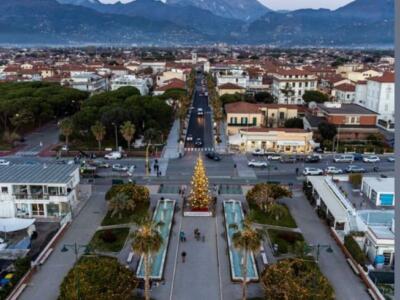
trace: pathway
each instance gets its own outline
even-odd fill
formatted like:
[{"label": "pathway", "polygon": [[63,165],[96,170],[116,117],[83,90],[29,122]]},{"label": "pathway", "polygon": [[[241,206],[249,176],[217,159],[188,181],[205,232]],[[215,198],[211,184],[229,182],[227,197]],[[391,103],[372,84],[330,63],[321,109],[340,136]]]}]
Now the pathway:
[{"label": "pathway", "polygon": [[59,294],[59,287],[64,277],[73,266],[75,262],[75,257],[73,251],[60,252],[64,244],[72,244],[76,242],[79,244],[88,244],[101,222],[106,213],[106,201],[104,201],[104,195],[109,186],[103,186],[101,187],[95,187],[91,197],[86,205],[72,223],[70,227],[62,238],[58,243],[50,257],[41,268],[33,277],[30,283],[19,299],[24,300],[40,299],[41,300],[56,300]]},{"label": "pathway", "polygon": [[179,156],[179,150],[178,152],[179,146],[178,140],[179,138],[179,119],[175,120],[168,136],[167,142],[163,150],[162,154],[162,158],[170,159],[171,158],[178,158]]},{"label": "pathway", "polygon": [[298,226],[301,230],[304,237],[308,244],[327,244],[332,245],[333,253],[328,253],[325,251],[320,251],[319,264],[321,270],[329,280],[335,291],[337,300],[351,300],[370,299],[365,287],[361,281],[352,271],[348,265],[343,254],[331,236],[327,227],[318,217],[315,211],[306,199],[302,192],[295,192],[293,199],[289,199],[284,201],[288,206]]}]

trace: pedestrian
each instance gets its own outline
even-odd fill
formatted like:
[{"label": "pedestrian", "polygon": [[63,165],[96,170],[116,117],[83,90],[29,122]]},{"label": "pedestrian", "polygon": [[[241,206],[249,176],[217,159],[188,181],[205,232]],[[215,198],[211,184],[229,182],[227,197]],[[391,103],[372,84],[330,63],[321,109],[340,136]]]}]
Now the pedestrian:
[{"label": "pedestrian", "polygon": [[182,263],[185,263],[186,256],[186,252],[184,251],[182,251],[181,255],[182,259]]},{"label": "pedestrian", "polygon": [[299,172],[299,168],[296,168],[295,173],[296,171],[296,176],[298,176]]}]

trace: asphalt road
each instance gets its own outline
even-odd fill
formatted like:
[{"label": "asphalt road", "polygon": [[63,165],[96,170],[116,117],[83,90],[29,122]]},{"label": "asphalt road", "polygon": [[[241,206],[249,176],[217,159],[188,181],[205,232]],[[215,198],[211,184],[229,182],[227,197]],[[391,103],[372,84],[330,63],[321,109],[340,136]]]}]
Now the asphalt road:
[{"label": "asphalt road", "polygon": [[[201,83],[205,76],[201,75],[197,75],[196,82],[195,91],[193,99],[192,108],[190,114],[189,122],[188,127],[187,136],[192,136],[194,140],[190,141],[186,140],[185,143],[185,149],[198,148],[205,149],[207,152],[213,148],[213,135],[212,131],[211,110],[208,104],[208,97],[203,93],[207,91],[207,87],[202,87]],[[203,116],[198,116],[197,109],[202,107],[204,114]],[[195,141],[199,138],[202,142],[202,145],[195,145]]]}]

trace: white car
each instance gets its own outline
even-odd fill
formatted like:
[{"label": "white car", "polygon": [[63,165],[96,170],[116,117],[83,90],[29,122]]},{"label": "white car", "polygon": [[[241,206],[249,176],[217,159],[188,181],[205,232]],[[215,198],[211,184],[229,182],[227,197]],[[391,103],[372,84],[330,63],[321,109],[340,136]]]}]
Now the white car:
[{"label": "white car", "polygon": [[389,162],[395,162],[395,157],[388,157],[387,160]]},{"label": "white car", "polygon": [[122,164],[113,164],[112,166],[112,170],[115,171],[121,172],[126,171],[128,171],[128,167],[126,166],[120,165]]},{"label": "white car", "polygon": [[352,163],[354,160],[354,156],[352,155],[338,155],[340,156],[335,156],[333,159],[334,162],[339,163]]},{"label": "white car", "polygon": [[118,151],[114,151],[112,152],[111,152],[105,155],[104,157],[107,159],[121,159],[122,157],[122,153]]},{"label": "white car", "polygon": [[186,141],[193,141],[193,138],[192,134],[188,134],[186,138]]},{"label": "white car", "polygon": [[261,149],[254,149],[256,150],[252,151],[252,155],[255,156],[261,156],[265,154],[265,151]]},{"label": "white car", "polygon": [[5,159],[0,159],[0,166],[6,166],[10,165],[10,161],[4,160]]},{"label": "white car", "polygon": [[342,174],[343,172],[343,170],[335,167],[333,166],[329,166],[325,169],[325,173],[328,174]]},{"label": "white car", "polygon": [[307,176],[312,175],[323,175],[324,171],[322,169],[318,168],[314,168],[306,167],[303,171],[303,175]]},{"label": "white car", "polygon": [[127,172],[128,176],[133,176],[134,172],[136,168],[136,167],[137,166],[133,165],[129,167]]},{"label": "white car", "polygon": [[370,155],[372,156],[367,156],[363,157],[363,162],[368,163],[373,163],[380,162],[380,158],[379,157],[375,155]]},{"label": "white car", "polygon": [[268,160],[279,161],[281,159],[281,155],[279,154],[269,154],[267,157]]},{"label": "white car", "polygon": [[252,159],[249,163],[248,161],[248,166],[251,167],[258,167],[262,168],[267,167],[268,163],[267,165],[267,162],[263,161],[257,161],[253,159],[253,161]]}]

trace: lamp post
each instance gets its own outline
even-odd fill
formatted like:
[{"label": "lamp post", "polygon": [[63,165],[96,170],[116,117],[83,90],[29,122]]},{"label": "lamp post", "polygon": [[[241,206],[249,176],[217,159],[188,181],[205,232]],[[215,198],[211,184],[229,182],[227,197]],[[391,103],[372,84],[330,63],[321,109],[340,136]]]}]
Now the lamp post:
[{"label": "lamp post", "polygon": [[304,250],[305,253],[312,251],[316,251],[316,261],[318,264],[319,260],[320,250],[322,249],[326,249],[326,252],[329,253],[333,253],[333,249],[332,249],[331,245],[327,244],[317,244],[315,245],[305,245]]},{"label": "lamp post", "polygon": [[116,151],[118,151],[118,132],[116,123],[113,122],[112,125],[114,126],[115,132],[115,139],[116,147]]},{"label": "lamp post", "polygon": [[[75,242],[72,244],[64,244],[61,250],[61,252],[68,252],[70,248],[71,249],[74,251],[75,259],[75,265],[78,261],[79,257],[79,252],[82,248],[84,250],[84,254],[88,254],[90,253],[90,249],[89,245],[80,245]],[[77,300],[80,300],[80,294],[79,277],[79,273],[77,270],[76,274],[75,281],[76,290]]]}]

